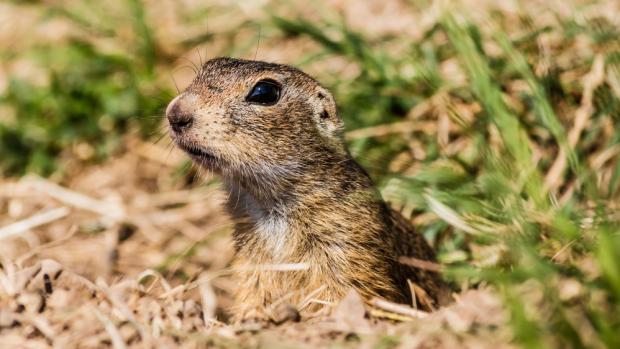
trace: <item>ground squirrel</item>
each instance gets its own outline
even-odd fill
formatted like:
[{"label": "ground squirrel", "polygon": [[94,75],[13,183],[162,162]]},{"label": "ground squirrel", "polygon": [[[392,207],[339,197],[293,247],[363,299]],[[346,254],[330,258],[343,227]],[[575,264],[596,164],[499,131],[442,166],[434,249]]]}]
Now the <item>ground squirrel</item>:
[{"label": "ground squirrel", "polygon": [[[449,293],[437,273],[400,264],[399,256],[409,256],[428,261],[435,261],[435,253],[425,240],[400,214],[389,208],[381,198],[368,175],[349,154],[343,136],[343,123],[337,114],[336,105],[331,93],[310,76],[292,66],[231,58],[216,58],[206,61],[188,88],[170,102],[166,111],[172,139],[195,163],[221,175],[228,196],[227,207],[236,224],[233,236],[236,252],[234,265],[239,281],[236,297],[235,318],[262,317],[272,303],[283,300],[300,308],[303,314],[312,314],[324,304],[338,302],[352,287],[367,300],[375,296],[402,303],[412,302],[408,279],[423,289],[430,304],[420,304],[424,309],[446,302]],[[274,266],[292,263],[303,268],[290,271],[275,270]]]}]

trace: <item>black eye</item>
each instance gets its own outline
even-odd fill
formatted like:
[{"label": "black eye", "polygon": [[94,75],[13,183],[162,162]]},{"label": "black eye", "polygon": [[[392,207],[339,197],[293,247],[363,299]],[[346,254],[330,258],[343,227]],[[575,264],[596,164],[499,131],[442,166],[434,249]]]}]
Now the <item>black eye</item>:
[{"label": "black eye", "polygon": [[270,80],[261,80],[256,84],[246,98],[246,101],[263,105],[271,105],[275,104],[279,100],[281,88],[279,84],[274,81]]}]

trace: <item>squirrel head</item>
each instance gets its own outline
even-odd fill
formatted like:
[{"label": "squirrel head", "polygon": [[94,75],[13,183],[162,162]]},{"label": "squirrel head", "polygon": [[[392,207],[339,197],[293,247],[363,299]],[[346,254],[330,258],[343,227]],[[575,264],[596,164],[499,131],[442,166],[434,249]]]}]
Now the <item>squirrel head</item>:
[{"label": "squirrel head", "polygon": [[191,157],[193,161],[209,169],[222,173],[278,173],[282,175],[287,171],[325,159],[337,159],[347,153],[343,136],[343,123],[337,114],[336,105],[331,93],[310,76],[293,67],[278,64],[229,58],[215,58],[206,62],[188,88],[170,102],[166,111],[171,136],[175,143]]}]

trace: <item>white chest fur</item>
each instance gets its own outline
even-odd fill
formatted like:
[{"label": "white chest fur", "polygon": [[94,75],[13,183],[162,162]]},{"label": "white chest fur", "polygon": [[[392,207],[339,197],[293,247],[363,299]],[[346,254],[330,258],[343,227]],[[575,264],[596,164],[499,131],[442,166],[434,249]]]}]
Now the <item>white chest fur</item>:
[{"label": "white chest fur", "polygon": [[229,205],[235,215],[242,219],[248,217],[254,228],[252,233],[261,241],[266,251],[270,253],[273,259],[272,263],[290,263],[287,252],[287,243],[290,242],[290,223],[287,217],[287,208],[273,207],[269,211],[260,205],[255,198],[242,188],[231,181],[226,182],[229,193]]},{"label": "white chest fur", "polygon": [[253,212],[252,215],[255,222],[255,232],[258,238],[262,240],[265,245],[265,248],[269,251],[276,262],[292,262],[286,260],[286,244],[289,237],[289,225],[287,220],[284,216],[264,214],[263,212]]}]

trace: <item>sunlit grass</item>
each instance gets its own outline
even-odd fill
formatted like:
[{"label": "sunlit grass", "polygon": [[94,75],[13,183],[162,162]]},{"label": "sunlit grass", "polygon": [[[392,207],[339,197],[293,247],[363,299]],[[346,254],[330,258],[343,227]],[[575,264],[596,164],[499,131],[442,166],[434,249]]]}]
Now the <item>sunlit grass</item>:
[{"label": "sunlit grass", "polygon": [[[275,18],[275,23],[287,33],[308,36],[322,45],[330,54],[343,56],[359,66],[360,74],[345,89],[339,90],[342,114],[353,129],[403,120],[435,121],[426,132],[400,133],[395,127],[393,136],[380,135],[354,141],[353,148],[361,159],[373,167],[376,151],[389,165],[404,164],[397,173],[373,172],[384,184],[384,194],[412,214],[427,237],[435,239],[449,268],[445,274],[459,284],[485,282],[496,286],[510,311],[515,340],[528,347],[571,346],[619,346],[618,337],[611,334],[620,329],[617,281],[620,265],[618,199],[618,158],[616,148],[620,140],[618,94],[613,88],[618,62],[616,58],[620,41],[609,32],[619,32],[600,17],[576,27],[573,18],[558,18],[554,25],[537,27],[535,17],[524,17],[523,22],[530,21],[528,32],[518,31],[520,36],[502,31],[490,22],[481,25],[446,11],[420,42],[411,42],[410,54],[388,55],[382,48],[366,44],[361,35],[341,26],[339,38],[331,38],[320,28],[340,26],[334,23],[310,23],[306,21]],[[547,55],[548,70],[534,73],[545,55],[534,43],[560,35],[561,41]],[[460,83],[442,73],[439,68],[456,63],[466,78]],[[426,113],[419,115],[408,112],[411,106],[429,99],[434,101]],[[606,152],[615,152],[604,165],[593,160]],[[576,39],[588,41],[587,47],[576,53]],[[415,146],[423,148],[426,154],[422,159],[415,159]],[[411,78],[404,79],[406,68],[415,72]],[[394,113],[394,106],[404,107],[404,114]],[[484,48],[491,46],[499,49],[491,55]],[[583,266],[592,262],[596,272]],[[367,100],[372,106],[363,105],[359,100]],[[571,287],[576,289],[574,294],[566,295]]]}]

